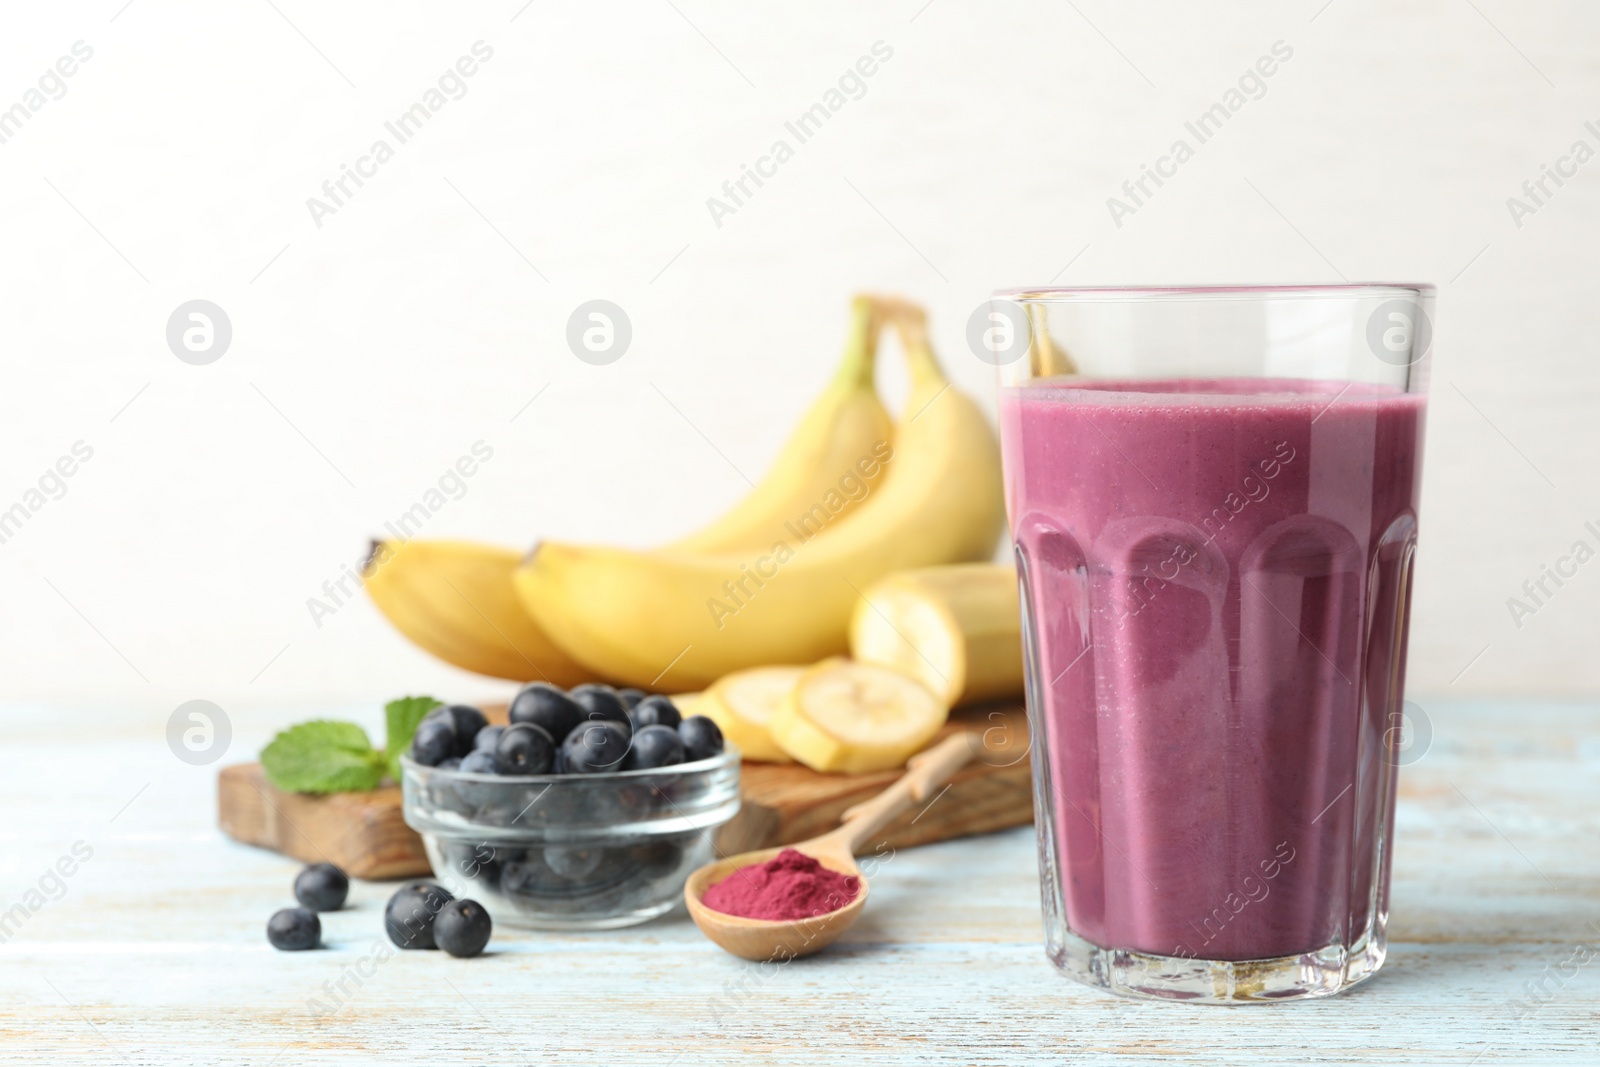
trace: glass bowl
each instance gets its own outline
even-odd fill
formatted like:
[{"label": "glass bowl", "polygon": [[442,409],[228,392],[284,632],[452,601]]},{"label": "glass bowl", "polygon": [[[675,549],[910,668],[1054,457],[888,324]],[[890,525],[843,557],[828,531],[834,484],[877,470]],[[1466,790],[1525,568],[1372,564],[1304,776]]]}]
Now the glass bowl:
[{"label": "glass bowl", "polygon": [[421,836],[437,879],[454,893],[484,903],[497,924],[538,929],[607,929],[643,923],[672,909],[680,900],[689,873],[713,859],[713,832],[736,814],[740,805],[740,755],[731,745],[714,758],[657,769],[603,773],[513,777],[467,773],[419,765],[406,756],[401,758],[404,819]]}]

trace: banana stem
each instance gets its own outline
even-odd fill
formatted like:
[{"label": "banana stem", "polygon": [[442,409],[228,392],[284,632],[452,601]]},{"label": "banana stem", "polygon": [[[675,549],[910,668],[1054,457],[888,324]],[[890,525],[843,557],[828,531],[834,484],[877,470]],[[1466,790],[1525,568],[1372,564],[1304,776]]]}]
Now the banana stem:
[{"label": "banana stem", "polygon": [[895,299],[884,303],[885,313],[896,329],[906,356],[914,390],[931,388],[942,388],[948,380],[931,348],[927,335],[925,315],[921,308]]},{"label": "banana stem", "polygon": [[843,358],[835,379],[835,385],[850,388],[872,385],[875,379],[875,362],[880,316],[876,302],[869,296],[857,296],[852,300],[851,325]]}]

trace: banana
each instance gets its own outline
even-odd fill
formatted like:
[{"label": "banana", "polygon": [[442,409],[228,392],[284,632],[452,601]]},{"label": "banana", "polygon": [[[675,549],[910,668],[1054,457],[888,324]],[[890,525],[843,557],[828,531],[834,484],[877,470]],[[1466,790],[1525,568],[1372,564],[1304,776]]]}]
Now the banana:
[{"label": "banana", "polygon": [[[768,547],[734,553],[641,552],[547,541],[535,547],[514,578],[529,614],[577,661],[628,684],[669,689],[701,689],[730,671],[758,665],[812,663],[846,651],[848,624],[860,590],[896,569],[990,559],[1005,523],[998,445],[987,419],[971,399],[950,385],[929,348],[920,314],[896,313],[893,318],[910,364],[912,386],[905,420],[881,458],[890,472],[844,522],[787,522],[781,538]],[[826,498],[805,512],[826,515],[831,506]]]},{"label": "banana", "polygon": [[794,762],[772,739],[768,729],[771,718],[787,699],[806,669],[802,667],[759,667],[730,673],[722,678],[708,690],[697,710],[717,723],[725,738],[737,746],[745,759],[787,763]]},{"label": "banana", "polygon": [[862,773],[900,767],[933,738],[948,717],[948,707],[914,678],[889,668],[834,658],[805,671],[769,724],[770,736],[793,758],[814,770],[825,772]]},{"label": "banana", "polygon": [[1078,370],[1069,353],[1055,343],[1049,332],[1044,304],[1034,303],[1028,306],[1027,313],[1030,325],[1029,370],[1032,378],[1076,375]]},{"label": "banana", "polygon": [[463,542],[414,540],[409,542],[377,541],[363,571],[364,585],[376,606],[405,636],[430,653],[458,667],[486,675],[520,681],[536,679],[567,687],[596,677],[556,647],[528,615],[515,594],[511,577],[521,555],[509,550]]},{"label": "banana", "polygon": [[1024,684],[1017,583],[1013,566],[974,562],[897,572],[865,590],[849,625],[851,654],[857,661],[893,668],[916,678],[949,706],[1022,696]]},{"label": "banana", "polygon": [[[718,520],[670,546],[675,551],[723,552],[770,548],[783,534],[784,522],[803,521],[819,500],[841,501],[840,509],[827,520],[838,521],[871,492],[884,470],[874,455],[889,449],[894,427],[874,387],[876,344],[882,320],[873,298],[861,296],[853,301],[851,329],[844,356],[832,382],[808,410],[760,484]],[[520,681],[541,677],[539,670],[580,681],[604,674],[580,668],[557,649],[517,601],[509,583],[516,556],[496,547],[461,542],[411,541],[393,575],[366,584],[381,611],[410,639],[433,654],[467,670]],[[451,589],[452,583],[462,590],[471,585],[473,609]]]},{"label": "banana", "polygon": [[832,382],[808,410],[759,484],[732,509],[703,529],[669,545],[672,551],[713,553],[769,548],[784,535],[784,524],[796,520],[830,493],[843,502],[833,521],[843,518],[873,489],[883,470],[871,460],[875,452],[890,446],[894,427],[875,390],[874,378],[877,335],[880,323],[877,304],[872,297],[858,296],[853,300],[851,328],[843,359]]}]

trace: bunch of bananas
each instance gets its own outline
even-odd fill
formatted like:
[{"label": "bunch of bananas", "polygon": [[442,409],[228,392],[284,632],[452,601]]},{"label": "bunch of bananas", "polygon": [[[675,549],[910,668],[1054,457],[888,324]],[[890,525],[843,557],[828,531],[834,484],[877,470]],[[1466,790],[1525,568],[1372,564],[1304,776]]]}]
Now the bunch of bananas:
[{"label": "bunch of bananas", "polygon": [[[392,623],[422,648],[461,668],[513,680],[541,679],[563,686],[594,679],[668,692],[700,691],[731,672],[766,665],[813,665],[848,651],[851,621],[867,589],[894,571],[990,559],[1005,524],[997,439],[976,403],[949,383],[929,345],[922,310],[901,300],[860,296],[853,301],[849,340],[837,375],[804,416],[761,483],[736,506],[701,531],[656,550],[641,551],[543,541],[524,557],[506,549],[458,542],[379,542],[363,577],[370,596]],[[874,376],[878,338],[885,326],[895,328],[909,364],[911,387],[903,419],[896,427],[876,394]]]}]

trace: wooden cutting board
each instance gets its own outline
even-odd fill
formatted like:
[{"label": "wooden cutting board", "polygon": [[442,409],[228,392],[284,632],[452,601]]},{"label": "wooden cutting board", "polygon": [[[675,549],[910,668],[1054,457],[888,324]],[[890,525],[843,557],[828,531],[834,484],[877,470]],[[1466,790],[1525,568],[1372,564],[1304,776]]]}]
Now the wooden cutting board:
[{"label": "wooden cutting board", "polygon": [[[278,851],[306,862],[333,862],[352,876],[368,879],[393,879],[429,874],[430,868],[419,836],[404,823],[399,786],[387,786],[370,792],[327,795],[284,793],[267,782],[257,762],[223,767],[218,778],[219,827],[236,840]],[[868,848],[901,848],[1027,824],[1033,820],[1028,732],[1025,711],[1018,705],[997,705],[956,711],[936,740],[958,730],[976,733],[979,753],[932,802],[899,818]],[[823,775],[800,766],[745,762],[741,777],[743,801],[739,814],[717,832],[716,847],[723,855],[798,842],[831,829],[846,809],[878,792],[899,776],[899,770],[855,775]],[[503,721],[504,709],[488,709],[490,719]]]}]

